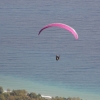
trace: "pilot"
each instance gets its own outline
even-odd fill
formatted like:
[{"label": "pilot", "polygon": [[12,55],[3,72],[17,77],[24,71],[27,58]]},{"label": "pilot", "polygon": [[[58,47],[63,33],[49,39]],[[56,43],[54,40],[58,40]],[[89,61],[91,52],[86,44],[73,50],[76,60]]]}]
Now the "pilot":
[{"label": "pilot", "polygon": [[60,56],[56,55],[56,60],[58,61],[60,58]]}]

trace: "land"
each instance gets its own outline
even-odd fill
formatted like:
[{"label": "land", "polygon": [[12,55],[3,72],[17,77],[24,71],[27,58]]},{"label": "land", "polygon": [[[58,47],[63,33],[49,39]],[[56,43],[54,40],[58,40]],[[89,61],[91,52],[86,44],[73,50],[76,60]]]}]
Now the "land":
[{"label": "land", "polygon": [[41,95],[42,94],[37,94],[34,92],[29,93],[25,90],[12,90],[8,89],[4,91],[2,86],[0,86],[0,100],[83,100],[78,97],[70,97],[66,98],[57,96],[56,97]]}]

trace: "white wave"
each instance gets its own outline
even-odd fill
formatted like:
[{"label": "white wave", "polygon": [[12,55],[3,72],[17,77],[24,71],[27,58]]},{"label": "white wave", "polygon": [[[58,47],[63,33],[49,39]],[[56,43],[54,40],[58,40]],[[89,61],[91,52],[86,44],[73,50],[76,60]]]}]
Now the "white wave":
[{"label": "white wave", "polygon": [[49,96],[41,95],[41,97],[48,98],[52,99],[51,98],[53,97]]}]

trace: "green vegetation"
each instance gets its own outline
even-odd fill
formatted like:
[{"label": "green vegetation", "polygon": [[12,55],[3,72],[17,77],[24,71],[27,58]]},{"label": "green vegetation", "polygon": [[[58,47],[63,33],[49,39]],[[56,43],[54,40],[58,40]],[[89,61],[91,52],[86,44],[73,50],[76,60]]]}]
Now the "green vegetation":
[{"label": "green vegetation", "polygon": [[0,85],[0,94],[4,93],[3,92],[3,89]]},{"label": "green vegetation", "polygon": [[37,94],[33,92],[29,93],[25,90],[12,90],[11,92],[9,88],[7,91],[8,92],[4,92],[2,87],[0,85],[0,100],[50,100],[48,99],[53,100],[83,100],[78,97],[77,98],[73,97],[75,98],[68,97],[70,98],[57,97],[59,96],[55,97],[50,98],[52,99],[48,98],[45,98],[43,97],[39,94]]}]

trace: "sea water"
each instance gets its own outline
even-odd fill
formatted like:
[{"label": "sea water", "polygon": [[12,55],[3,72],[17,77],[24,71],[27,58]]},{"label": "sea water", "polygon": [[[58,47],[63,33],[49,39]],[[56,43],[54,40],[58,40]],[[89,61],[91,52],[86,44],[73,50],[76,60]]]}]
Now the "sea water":
[{"label": "sea water", "polygon": [[[92,1],[90,0],[86,1],[72,0],[68,1],[64,0],[62,1],[58,0],[52,1],[54,0],[48,1],[50,0],[36,1],[31,0],[27,1],[23,0],[17,2],[16,0],[5,1],[1,0],[0,7],[0,85],[5,89],[10,88],[11,90],[16,89],[25,89],[29,92],[34,92],[39,93],[43,95],[57,96],[68,97],[79,97],[85,100],[100,100],[100,77],[99,79],[100,73],[100,67],[99,69],[100,63],[100,45],[99,47],[100,41],[99,28],[100,24],[100,20],[99,18],[100,14],[100,10],[99,5],[100,5],[100,1]],[[57,28],[51,28],[44,30],[38,37],[38,32],[43,26],[53,22],[59,22],[67,24],[73,27],[77,32],[79,36],[79,40],[75,40],[71,33],[68,32],[63,29]],[[56,55],[60,55],[60,60],[56,62]]]}]

